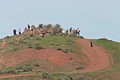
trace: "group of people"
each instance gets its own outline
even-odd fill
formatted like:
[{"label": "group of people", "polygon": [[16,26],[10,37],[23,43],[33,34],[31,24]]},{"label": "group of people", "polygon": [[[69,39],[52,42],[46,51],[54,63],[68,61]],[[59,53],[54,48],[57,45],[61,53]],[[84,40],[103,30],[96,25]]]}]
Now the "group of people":
[{"label": "group of people", "polygon": [[[15,28],[13,31],[14,36],[15,35],[17,35],[17,30]],[[19,27],[18,34],[21,34],[21,29]]]},{"label": "group of people", "polygon": [[[23,34],[24,33],[29,32],[29,33],[38,35],[42,35],[43,38],[46,32],[47,33],[49,30],[47,30],[46,27],[45,29],[43,24],[41,24],[37,27],[39,28],[35,28],[35,25],[31,25],[31,27],[28,23],[28,26],[24,28]],[[17,30],[15,28],[13,31],[13,35],[17,35]],[[19,36],[21,33],[22,35],[21,28],[19,28],[18,32]]]},{"label": "group of people", "polygon": [[[24,28],[24,32],[30,30],[30,25],[28,23],[28,28],[26,27]],[[17,35],[17,30],[15,28],[13,31],[14,36],[15,35]],[[20,29],[19,27],[18,34],[22,34],[21,29],[21,27]]]},{"label": "group of people", "polygon": [[[37,29],[36,29],[34,25],[31,25],[31,27],[28,23],[28,27],[26,27],[24,28],[24,32],[31,31],[37,34],[38,35],[42,34],[42,37],[44,37],[45,33],[48,32],[49,33],[51,31],[47,30],[46,31],[46,32],[42,30],[44,26],[42,25],[44,24],[40,24]],[[71,34],[69,35],[74,34],[76,34],[74,35],[80,36],[80,29],[78,28],[72,28],[72,26],[69,30],[67,29],[68,30],[62,29],[62,34],[65,35]],[[15,35],[17,35],[17,30],[15,28],[13,31],[14,36]],[[93,42],[94,41],[90,40],[90,46],[93,47]],[[22,34],[21,29],[19,27],[18,34]]]},{"label": "group of people", "polygon": [[77,28],[72,29],[72,26],[69,30],[70,34],[74,34],[80,36],[80,30],[81,29]]}]

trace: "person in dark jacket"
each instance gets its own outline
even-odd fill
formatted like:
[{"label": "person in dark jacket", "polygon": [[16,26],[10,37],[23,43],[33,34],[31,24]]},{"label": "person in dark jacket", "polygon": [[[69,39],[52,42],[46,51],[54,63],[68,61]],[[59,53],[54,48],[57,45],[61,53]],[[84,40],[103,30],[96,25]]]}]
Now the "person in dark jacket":
[{"label": "person in dark jacket", "polygon": [[93,42],[94,41],[90,40],[90,46],[93,47]]},{"label": "person in dark jacket", "polygon": [[13,32],[14,35],[18,35],[16,33],[16,29],[14,29]]}]

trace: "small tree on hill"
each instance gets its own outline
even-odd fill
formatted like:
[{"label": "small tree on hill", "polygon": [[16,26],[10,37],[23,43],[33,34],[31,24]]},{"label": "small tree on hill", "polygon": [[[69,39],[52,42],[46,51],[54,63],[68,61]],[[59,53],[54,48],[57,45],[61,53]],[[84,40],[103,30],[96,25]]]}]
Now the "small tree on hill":
[{"label": "small tree on hill", "polygon": [[60,25],[58,24],[56,24],[52,29],[53,36],[54,35],[56,35],[62,33],[62,29]]}]

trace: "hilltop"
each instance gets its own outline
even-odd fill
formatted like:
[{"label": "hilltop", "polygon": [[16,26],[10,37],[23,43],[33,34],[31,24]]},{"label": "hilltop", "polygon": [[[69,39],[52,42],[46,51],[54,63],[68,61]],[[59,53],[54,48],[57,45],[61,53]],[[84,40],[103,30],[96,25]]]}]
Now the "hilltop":
[{"label": "hilltop", "polygon": [[90,47],[90,44],[88,39],[84,39],[83,37],[74,35],[64,35],[58,34],[52,35],[48,33],[43,37],[40,36],[35,34],[31,34],[29,31],[22,34],[13,36],[8,36],[3,39],[1,39],[0,44],[0,75],[1,80],[6,78],[8,80],[12,80],[16,79],[21,80],[29,80],[33,79],[46,80],[92,80],[97,79],[108,80],[119,80],[119,66],[120,48],[119,50],[120,43],[114,42],[106,39],[102,39],[94,40],[93,39],[94,47]]}]

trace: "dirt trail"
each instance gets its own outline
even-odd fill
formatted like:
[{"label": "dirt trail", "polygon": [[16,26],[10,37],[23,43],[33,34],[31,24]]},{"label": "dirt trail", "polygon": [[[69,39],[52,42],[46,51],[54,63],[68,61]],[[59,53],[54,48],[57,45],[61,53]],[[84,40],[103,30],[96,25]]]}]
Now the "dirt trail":
[{"label": "dirt trail", "polygon": [[90,47],[90,41],[86,39],[82,39],[80,40],[80,39],[76,41],[81,45],[82,51],[84,54],[83,55],[85,56],[85,60],[87,64],[85,69],[81,71],[83,72],[81,73],[88,72],[92,72],[102,70],[108,68],[112,62],[111,56],[106,52],[108,51],[106,51],[102,48],[98,46],[94,45],[93,47]]},{"label": "dirt trail", "polygon": [[[111,57],[107,52],[108,51],[106,51],[102,48],[98,46],[94,45],[94,47],[90,47],[90,43],[89,40],[85,39],[81,39],[77,40],[77,43],[80,44],[80,45],[82,49],[83,55],[86,57],[82,58],[86,61],[84,62],[88,65],[86,65],[84,70],[80,71],[80,73],[93,72],[101,70],[108,68],[113,61]],[[0,79],[5,78],[7,78],[19,76],[27,76],[27,74],[25,75],[12,75],[4,76],[0,76]]]}]

